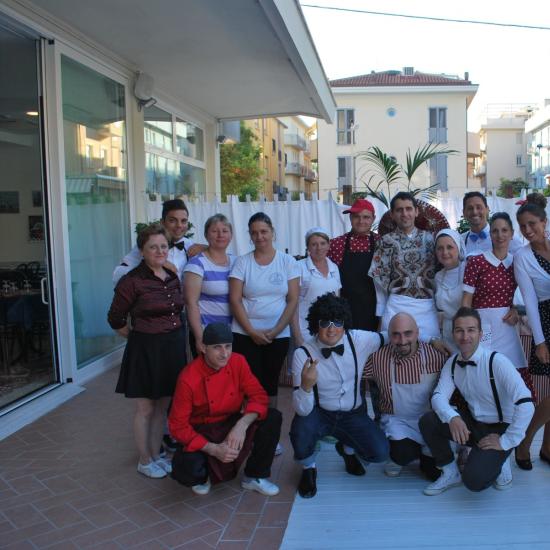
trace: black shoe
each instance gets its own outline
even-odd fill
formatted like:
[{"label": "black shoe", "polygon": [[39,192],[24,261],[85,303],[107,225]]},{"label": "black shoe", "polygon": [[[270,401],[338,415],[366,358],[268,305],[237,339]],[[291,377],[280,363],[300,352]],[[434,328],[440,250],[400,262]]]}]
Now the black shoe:
[{"label": "black shoe", "polygon": [[316,480],[317,476],[317,471],[315,467],[313,468],[308,468],[304,469],[298,486],[298,491],[299,495],[303,498],[311,498],[315,496],[317,492]]},{"label": "black shoe", "polygon": [[166,434],[165,434],[162,441],[162,445],[167,452],[171,452],[172,453],[176,451],[177,449],[177,443],[170,435]]},{"label": "black shoe", "polygon": [[533,469],[533,466],[530,458],[524,459],[522,459],[518,458],[517,453],[517,447],[514,451],[515,462],[520,469],[528,471]]},{"label": "black shoe", "polygon": [[366,472],[363,466],[355,454],[350,455],[345,453],[343,445],[339,440],[335,446],[336,450],[340,456],[344,458],[346,472],[352,475],[359,476],[363,476]]},{"label": "black shoe", "polygon": [[546,456],[542,451],[539,452],[539,456],[541,460],[542,461],[547,463],[550,464],[550,457]]}]

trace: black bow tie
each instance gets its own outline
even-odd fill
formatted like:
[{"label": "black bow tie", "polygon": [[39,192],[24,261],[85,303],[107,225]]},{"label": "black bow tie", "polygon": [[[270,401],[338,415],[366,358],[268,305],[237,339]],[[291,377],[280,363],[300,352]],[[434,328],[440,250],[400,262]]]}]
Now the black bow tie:
[{"label": "black bow tie", "polygon": [[324,358],[329,358],[332,352],[333,352],[341,356],[344,354],[344,344],[341,344],[334,347],[324,348],[321,349],[321,352]]},{"label": "black bow tie", "polygon": [[181,250],[185,250],[185,245],[183,241],[181,242],[175,243],[171,243],[169,246],[170,249],[174,247],[181,251]]},{"label": "black bow tie", "polygon": [[477,366],[476,362],[472,361],[463,361],[457,360],[457,364],[461,367],[463,368],[469,365],[470,366]]}]

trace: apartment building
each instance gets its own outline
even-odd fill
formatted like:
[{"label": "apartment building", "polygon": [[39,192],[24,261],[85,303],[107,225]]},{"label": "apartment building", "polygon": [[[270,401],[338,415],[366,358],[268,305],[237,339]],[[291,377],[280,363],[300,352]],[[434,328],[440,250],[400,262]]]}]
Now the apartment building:
[{"label": "apartment building", "polygon": [[536,188],[541,189],[550,185],[550,99],[545,99],[540,109],[532,114],[532,115],[525,123],[525,130],[528,146],[528,164],[527,168],[529,176],[529,182]]},{"label": "apartment building", "polygon": [[[467,73],[462,77],[420,72],[411,67],[405,67],[402,71],[396,70],[377,72],[330,81],[337,106],[333,124],[318,121],[319,191],[320,197],[325,198],[329,191],[334,195],[342,193],[344,184],[357,191],[365,189],[364,182],[369,177],[368,168],[358,154],[375,145],[404,164],[407,150],[413,151],[429,142],[438,143],[459,152],[454,155],[441,155],[417,171],[412,183],[416,188],[438,183],[442,193],[463,193],[468,184],[467,152],[468,148],[467,123],[467,110],[479,87],[470,81]],[[393,190],[404,187],[404,183]]]}]

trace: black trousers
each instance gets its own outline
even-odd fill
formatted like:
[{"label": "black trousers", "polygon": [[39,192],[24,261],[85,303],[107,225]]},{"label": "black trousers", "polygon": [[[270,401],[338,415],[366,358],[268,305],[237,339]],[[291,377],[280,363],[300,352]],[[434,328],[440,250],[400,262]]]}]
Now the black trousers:
[{"label": "black trousers", "polygon": [[233,333],[234,338],[233,345],[233,351],[244,355],[250,367],[252,372],[256,377],[269,396],[277,396],[278,392],[278,383],[280,372],[288,350],[290,338],[286,337],[274,339],[270,344],[264,345],[257,345],[249,336],[238,333]]},{"label": "black trousers", "polygon": [[[474,419],[467,410],[458,412],[470,431],[470,437],[466,445],[472,448],[462,474],[463,484],[471,491],[478,492],[490,487],[499,475],[503,464],[512,451],[484,450],[480,449],[477,445],[480,439],[490,434],[502,435],[506,430],[509,424],[503,423],[485,424]],[[419,421],[419,425],[422,435],[433,455],[437,466],[441,467],[451,463],[455,458],[449,442],[452,440],[449,424],[442,422],[434,411],[425,414]]]},{"label": "black trousers", "polygon": [[[271,474],[271,468],[276,447],[279,440],[282,421],[282,416],[279,410],[269,408],[266,419],[259,422],[253,440],[253,447],[245,466],[244,472],[246,476],[253,478],[268,478]],[[207,455],[201,451],[189,452],[178,453],[177,475],[171,475],[179,482],[188,487],[206,482],[208,475]]]},{"label": "black trousers", "polygon": [[418,459],[420,462],[420,470],[425,474],[428,479],[436,481],[440,474],[440,470],[436,467],[435,460],[433,457],[422,454],[422,446],[417,442],[408,438],[397,440],[389,439],[390,453],[390,457],[393,462],[401,466],[404,466]]}]

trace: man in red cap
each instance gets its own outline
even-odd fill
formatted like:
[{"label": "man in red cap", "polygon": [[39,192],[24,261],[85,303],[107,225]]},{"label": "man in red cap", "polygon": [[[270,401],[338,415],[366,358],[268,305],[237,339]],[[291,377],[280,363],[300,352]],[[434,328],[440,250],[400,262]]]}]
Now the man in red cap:
[{"label": "man in red cap", "polygon": [[339,267],[342,286],[341,296],[348,300],[352,311],[352,329],[376,331],[378,324],[376,316],[376,294],[373,280],[368,274],[378,238],[371,230],[375,217],[375,210],[373,204],[365,199],[357,199],[349,209],[343,212],[350,215],[352,231],[331,240],[328,256]]}]

